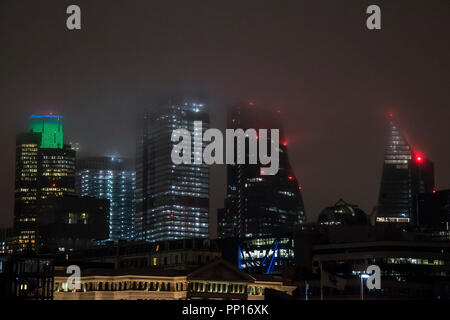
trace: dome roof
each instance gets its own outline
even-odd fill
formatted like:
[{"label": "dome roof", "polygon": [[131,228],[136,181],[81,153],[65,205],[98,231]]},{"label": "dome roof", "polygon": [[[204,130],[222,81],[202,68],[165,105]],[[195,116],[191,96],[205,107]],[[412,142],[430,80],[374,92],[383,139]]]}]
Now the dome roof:
[{"label": "dome roof", "polygon": [[319,224],[324,225],[357,225],[361,226],[365,225],[369,225],[369,218],[367,214],[356,205],[346,203],[343,199],[339,199],[333,206],[325,208],[320,214],[318,220]]}]

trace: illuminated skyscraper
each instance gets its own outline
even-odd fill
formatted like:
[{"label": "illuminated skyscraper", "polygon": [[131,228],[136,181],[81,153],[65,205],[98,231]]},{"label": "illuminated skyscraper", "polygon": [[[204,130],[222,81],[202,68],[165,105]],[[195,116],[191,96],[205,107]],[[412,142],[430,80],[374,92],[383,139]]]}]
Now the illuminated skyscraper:
[{"label": "illuminated skyscraper", "polygon": [[[141,240],[154,241],[189,238],[206,238],[208,234],[209,206],[209,167],[205,164],[185,164],[175,165],[171,159],[172,148],[179,142],[172,142],[171,137],[173,130],[181,128],[194,132],[194,121],[202,121],[202,134],[209,126],[209,116],[203,103],[185,100],[174,100],[158,105],[140,119],[139,124],[136,165],[136,220],[135,225],[136,237]],[[191,158],[200,156],[192,146],[193,151]],[[202,143],[204,148],[206,143]]]},{"label": "illuminated skyscraper", "polygon": [[63,143],[63,134],[62,117],[57,115],[31,116],[30,132],[19,134],[16,139],[16,160],[15,183],[14,222],[14,248],[17,252],[27,248],[35,250],[37,241],[37,207],[39,200],[54,196],[60,196],[74,193],[75,152]]},{"label": "illuminated skyscraper", "polygon": [[77,194],[83,197],[92,197],[100,199],[107,199],[110,201],[108,222],[109,220],[109,240],[116,241],[121,240],[133,240],[134,236],[135,189],[135,179],[134,162],[128,159],[113,157],[93,157],[81,159],[77,162],[76,185]]},{"label": "illuminated skyscraper", "polygon": [[36,249],[37,213],[36,206],[39,200],[54,196],[60,196],[74,193],[75,152],[66,145],[62,145],[63,129],[61,121],[62,117],[55,115],[31,116],[30,132],[19,134],[16,139],[16,160],[15,183],[14,224],[14,249],[20,251],[26,248]]},{"label": "illuminated skyscraper", "polygon": [[418,218],[419,202],[419,195],[425,193],[431,193],[434,188],[434,168],[433,163],[422,154],[414,150],[408,143],[391,117],[389,125],[389,139],[385,151],[384,162],[377,211],[377,223],[382,223],[386,222],[406,224],[421,224]]},{"label": "illuminated skyscraper", "polygon": [[14,229],[16,249],[21,250],[27,245],[34,247],[36,239],[36,213],[33,209],[33,206],[39,197],[39,184],[38,163],[39,159],[38,152],[40,147],[41,133],[23,133],[16,136],[16,142],[15,187],[14,216]]},{"label": "illuminated skyscraper", "polygon": [[227,128],[232,129],[280,129],[280,140],[278,145],[279,159],[279,172],[274,175],[261,175],[261,164],[248,164],[249,149],[247,143],[245,150],[246,164],[227,164],[227,197],[225,201],[225,208],[218,211],[218,235],[223,238],[232,237],[245,238],[268,237],[293,233],[296,227],[306,221],[304,206],[300,187],[289,162],[287,146],[288,142],[284,135],[279,117],[279,112],[265,110],[252,102],[246,104],[239,104],[229,109]]}]

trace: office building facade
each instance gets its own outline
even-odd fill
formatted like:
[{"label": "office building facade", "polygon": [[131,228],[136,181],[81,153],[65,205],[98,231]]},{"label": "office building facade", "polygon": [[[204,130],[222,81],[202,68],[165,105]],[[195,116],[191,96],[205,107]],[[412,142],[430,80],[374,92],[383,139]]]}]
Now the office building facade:
[{"label": "office building facade", "polygon": [[[178,142],[171,142],[172,132],[177,129],[186,129],[197,135],[202,135],[209,126],[209,117],[206,107],[203,103],[179,99],[173,99],[157,105],[139,120],[139,126],[136,163],[136,213],[135,228],[137,239],[149,241],[172,240],[190,238],[208,238],[209,204],[209,167],[205,164],[184,164],[176,165],[172,162],[171,155],[172,149]],[[202,132],[194,132],[194,121],[202,121]],[[191,159],[201,157],[197,150],[192,146]],[[202,141],[202,151],[205,145]],[[195,139],[191,139],[193,145]]]},{"label": "office building facade", "polygon": [[293,293],[295,287],[278,278],[268,278],[260,279],[243,271],[226,261],[219,259],[190,271],[167,270],[150,268],[142,269],[121,269],[117,270],[99,269],[85,270],[81,278],[81,290],[69,290],[67,285],[68,275],[62,272],[56,272],[55,278],[54,295],[54,300],[199,300],[264,300],[269,290],[275,290],[289,296]]},{"label": "office building facade", "polygon": [[450,239],[450,189],[445,190],[434,190],[430,193],[425,193],[420,195],[420,200],[419,215],[420,223],[426,230],[430,230],[436,237]]},{"label": "office building facade", "polygon": [[252,102],[247,104],[240,104],[229,108],[227,128],[232,129],[275,129],[280,129],[280,139],[277,150],[279,154],[279,169],[276,175],[261,175],[261,164],[249,164],[249,148],[245,147],[245,164],[227,164],[227,195],[224,208],[218,210],[218,235],[222,238],[236,237],[241,238],[249,238],[270,237],[280,234],[292,233],[298,225],[304,223],[306,219],[303,201],[301,193],[301,188],[290,165],[288,155],[287,140],[281,127],[280,114],[271,110],[267,111]]},{"label": "office building facade", "polygon": [[9,300],[53,300],[54,276],[54,267],[52,259],[30,255],[0,255],[0,300],[4,299]]},{"label": "office building facade", "polygon": [[129,159],[114,157],[92,157],[77,160],[76,185],[76,190],[78,195],[84,197],[92,197],[100,199],[108,199],[110,202],[110,211],[108,216],[109,226],[109,240],[113,241],[134,239],[135,190],[135,178],[134,163]]},{"label": "office building facade", "polygon": [[13,236],[13,229],[11,228],[0,228],[0,254],[7,254],[12,253],[12,247],[11,247]]},{"label": "office building facade", "polygon": [[52,254],[59,253],[64,253],[75,250],[87,249],[93,246],[96,241],[106,240],[109,235],[108,217],[110,212],[109,207],[109,200],[89,197],[81,197],[74,195],[66,195],[58,197],[56,196],[49,197],[38,201],[36,210],[38,221],[37,233],[38,245],[42,252],[47,252]]},{"label": "office building facade", "polygon": [[422,154],[413,149],[398,128],[391,117],[389,125],[389,139],[385,150],[384,161],[378,204],[376,221],[379,223],[395,223],[416,225],[420,225],[419,216],[419,195],[425,193],[431,193],[434,188],[434,164]]},{"label": "office building facade", "polygon": [[75,190],[75,151],[68,146],[63,144],[63,135],[62,116],[54,115],[31,116],[29,132],[18,134],[16,138],[15,196],[14,207],[14,236],[13,245],[15,251],[22,251],[27,248],[36,251],[36,230],[37,226],[36,205],[39,200],[54,196],[61,196],[65,194],[73,194]]}]

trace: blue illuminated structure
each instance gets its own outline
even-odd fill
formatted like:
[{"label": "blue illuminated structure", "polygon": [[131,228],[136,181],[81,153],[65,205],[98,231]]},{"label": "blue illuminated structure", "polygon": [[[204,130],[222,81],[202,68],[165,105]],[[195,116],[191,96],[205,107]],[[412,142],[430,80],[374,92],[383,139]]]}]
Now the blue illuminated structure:
[{"label": "blue illuminated structure", "polygon": [[60,115],[44,114],[42,115],[31,115],[30,118],[33,119],[38,118],[36,119],[43,118],[53,118],[59,120],[63,118],[63,117],[64,116]]},{"label": "blue illuminated structure", "polygon": [[280,274],[285,266],[289,265],[294,263],[294,240],[289,237],[281,237],[279,238],[258,238],[249,240],[245,240],[238,245],[238,267],[252,273]]},{"label": "blue illuminated structure", "polygon": [[134,240],[134,234],[135,193],[135,173],[133,164],[130,160],[114,156],[115,157],[99,157],[87,158],[79,160],[77,165],[76,184],[77,193],[81,196],[87,196],[102,199],[108,199],[110,202],[109,227],[109,240],[113,241],[124,240]]},{"label": "blue illuminated structure", "polygon": [[273,251],[270,264],[268,268],[266,273],[268,274],[272,273],[274,265],[274,260],[277,256],[278,241],[275,241],[275,249]]}]

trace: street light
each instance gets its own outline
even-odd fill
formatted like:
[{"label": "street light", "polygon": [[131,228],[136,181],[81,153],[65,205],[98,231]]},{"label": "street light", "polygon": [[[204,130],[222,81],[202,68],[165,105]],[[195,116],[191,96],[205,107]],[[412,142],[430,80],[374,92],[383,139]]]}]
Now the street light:
[{"label": "street light", "polygon": [[366,279],[370,278],[370,275],[366,273],[360,273],[359,276],[361,281],[360,284],[361,282],[360,291],[360,299],[363,300],[364,300],[363,294],[364,292],[363,287],[364,279]]}]

